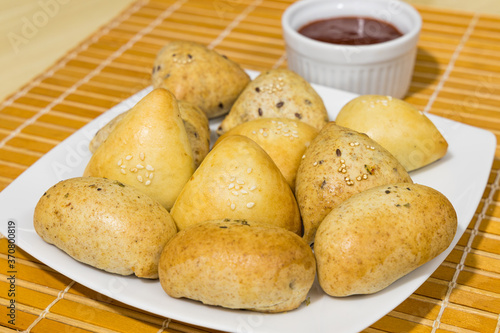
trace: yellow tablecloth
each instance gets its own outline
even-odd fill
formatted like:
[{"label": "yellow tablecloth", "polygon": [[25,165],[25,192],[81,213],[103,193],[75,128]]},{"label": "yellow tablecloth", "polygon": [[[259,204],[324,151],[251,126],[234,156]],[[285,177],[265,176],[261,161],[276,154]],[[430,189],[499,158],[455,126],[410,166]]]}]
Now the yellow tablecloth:
[{"label": "yellow tablecloth", "polygon": [[[209,2],[198,0],[156,0],[152,1],[137,1],[65,55],[51,67],[0,103],[0,189],[4,188],[39,158],[71,134],[111,107],[150,84],[150,73],[156,53],[168,40],[183,39],[214,45],[215,49],[240,63],[244,68],[257,70],[287,66],[279,19],[283,10],[293,1],[246,0]],[[500,15],[443,9],[418,5],[424,21],[413,80],[406,100],[432,113],[490,130],[498,136],[500,125]],[[499,149],[481,203],[463,237],[446,260],[420,288],[399,306],[369,328],[366,332],[447,332],[497,332],[499,328],[500,300],[500,217],[498,193]],[[113,300],[86,288],[62,275],[18,249],[17,254],[17,314],[15,327],[8,323],[7,239],[0,240],[0,331],[28,330],[34,332],[90,331],[103,332],[156,332],[160,331],[209,332],[214,331],[152,315]]]}]

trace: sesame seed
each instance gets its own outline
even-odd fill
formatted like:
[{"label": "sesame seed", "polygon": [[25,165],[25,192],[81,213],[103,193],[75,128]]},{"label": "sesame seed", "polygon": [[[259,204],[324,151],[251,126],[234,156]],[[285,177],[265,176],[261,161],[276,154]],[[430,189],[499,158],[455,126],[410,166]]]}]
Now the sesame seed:
[{"label": "sesame seed", "polygon": [[227,206],[230,206],[231,204],[230,200],[228,198],[227,202]]},{"label": "sesame seed", "polygon": [[247,168],[247,172],[249,175],[252,171],[252,168]]},{"label": "sesame seed", "polygon": [[126,167],[125,163],[124,165],[123,163],[120,167],[123,169],[127,168]]},{"label": "sesame seed", "polygon": [[135,173],[136,172],[139,170],[136,168],[130,168],[130,171]]},{"label": "sesame seed", "polygon": [[248,208],[252,208],[255,204],[254,202],[250,202],[246,204],[247,209]]},{"label": "sesame seed", "polygon": [[236,191],[240,189],[240,186],[239,185],[235,185],[235,189]]},{"label": "sesame seed", "polygon": [[235,184],[234,183],[230,183],[228,187],[228,189],[231,189],[235,187]]},{"label": "sesame seed", "polygon": [[304,155],[306,154],[302,155],[302,159],[305,159],[306,155]]},{"label": "sesame seed", "polygon": [[152,172],[149,174],[149,179],[153,179],[154,175]]},{"label": "sesame seed", "polygon": [[248,192],[246,190],[242,189],[240,191],[241,194],[248,194]]},{"label": "sesame seed", "polygon": [[125,169],[120,169],[120,171],[122,174],[126,174],[126,173]]},{"label": "sesame seed", "polygon": [[141,175],[138,175],[137,178],[138,181],[142,183],[143,181],[143,179]]},{"label": "sesame seed", "polygon": [[362,179],[366,180],[368,177],[368,175],[367,174],[363,174],[362,177]]},{"label": "sesame seed", "polygon": [[315,166],[319,163],[315,162],[314,161],[313,166]]},{"label": "sesame seed", "polygon": [[249,190],[252,191],[256,189],[256,186],[255,185],[251,187],[250,186]]},{"label": "sesame seed", "polygon": [[117,163],[118,166],[121,166],[122,164],[122,159],[119,159]]},{"label": "sesame seed", "polygon": [[235,205],[233,202],[230,206],[231,210],[235,210]]},{"label": "sesame seed", "polygon": [[154,168],[150,165],[148,164],[146,167],[147,170],[150,171],[154,171]]},{"label": "sesame seed", "polygon": [[230,181],[232,182],[236,180],[236,177],[231,177]]},{"label": "sesame seed", "polygon": [[237,180],[237,182],[236,180],[237,184],[238,184],[242,185],[246,183],[242,180]]},{"label": "sesame seed", "polygon": [[131,155],[127,155],[125,158],[127,161],[132,159],[134,157]]},{"label": "sesame seed", "polygon": [[236,196],[240,194],[235,190],[234,189],[231,193],[234,195],[236,195]]},{"label": "sesame seed", "polygon": [[144,152],[142,152],[139,154],[140,160],[144,161],[145,157],[145,156]]},{"label": "sesame seed", "polygon": [[361,181],[362,179],[362,177],[361,176],[357,176],[356,179],[357,181]]},{"label": "sesame seed", "polygon": [[143,165],[139,164],[137,164],[136,167],[138,169],[142,169],[145,167]]},{"label": "sesame seed", "polygon": [[145,183],[146,187],[147,186],[151,184],[151,180],[147,180]]}]

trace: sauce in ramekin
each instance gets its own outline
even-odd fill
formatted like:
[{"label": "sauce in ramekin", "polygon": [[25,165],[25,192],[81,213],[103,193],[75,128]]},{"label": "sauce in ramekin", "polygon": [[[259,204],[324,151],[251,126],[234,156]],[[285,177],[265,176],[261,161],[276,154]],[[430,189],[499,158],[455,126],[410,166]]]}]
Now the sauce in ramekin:
[{"label": "sauce in ramekin", "polygon": [[312,39],[333,44],[350,45],[366,45],[380,43],[392,40],[403,35],[396,27],[389,23],[377,19],[366,17],[336,17],[314,21],[303,26],[297,31],[301,34]]}]

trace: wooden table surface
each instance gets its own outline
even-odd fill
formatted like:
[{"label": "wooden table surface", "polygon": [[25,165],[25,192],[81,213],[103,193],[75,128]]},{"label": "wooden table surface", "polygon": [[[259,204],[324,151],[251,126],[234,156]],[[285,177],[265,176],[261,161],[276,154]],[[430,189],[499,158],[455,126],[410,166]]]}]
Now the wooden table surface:
[{"label": "wooden table surface", "polygon": [[[244,68],[257,70],[287,66],[279,19],[283,11],[293,0],[219,0],[212,2],[197,0],[87,0],[3,0],[0,4],[0,74],[3,80],[0,86],[0,192],[41,157],[76,131],[124,99],[150,84],[151,66],[158,51],[169,39],[187,39],[206,44],[216,41],[215,48],[241,64]],[[422,15],[424,21],[412,84],[405,100],[428,112],[491,131],[500,138],[500,7],[497,0],[458,1],[444,0],[411,0]],[[482,199],[465,233],[446,260],[418,290],[392,311],[364,331],[373,332],[500,332],[500,150],[497,146],[495,158]],[[214,330],[144,312],[95,292],[59,273],[18,247],[16,254],[17,276],[16,325],[8,323],[9,286],[7,278],[8,241],[0,236],[0,332],[216,332]]]}]

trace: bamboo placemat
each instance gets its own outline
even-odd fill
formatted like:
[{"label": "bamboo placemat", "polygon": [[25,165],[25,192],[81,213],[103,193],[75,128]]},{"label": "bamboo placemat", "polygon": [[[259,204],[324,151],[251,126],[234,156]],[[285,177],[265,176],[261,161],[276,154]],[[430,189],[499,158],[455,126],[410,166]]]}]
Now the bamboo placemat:
[{"label": "bamboo placemat", "polygon": [[[157,52],[168,40],[182,39],[196,41],[207,45],[240,63],[244,68],[258,70],[287,66],[280,26],[280,16],[292,0],[223,0],[211,2],[199,0],[158,0],[137,2],[28,85],[0,104],[0,190],[4,188],[39,158],[78,129],[111,107],[149,85],[152,65]],[[473,13],[444,10],[428,7],[418,7],[424,21],[412,85],[406,100],[423,110],[492,131],[498,138],[500,131],[500,17]],[[446,260],[418,290],[399,306],[369,328],[365,332],[498,332],[500,327],[500,211],[499,186],[500,150],[497,146],[496,158],[481,202],[463,237]],[[0,285],[0,332],[26,331],[35,332],[215,332],[207,329],[149,314],[106,297],[70,280],[17,248],[16,256],[18,272],[16,283],[16,327],[8,323],[7,240],[3,237],[0,241],[1,278]]]}]

